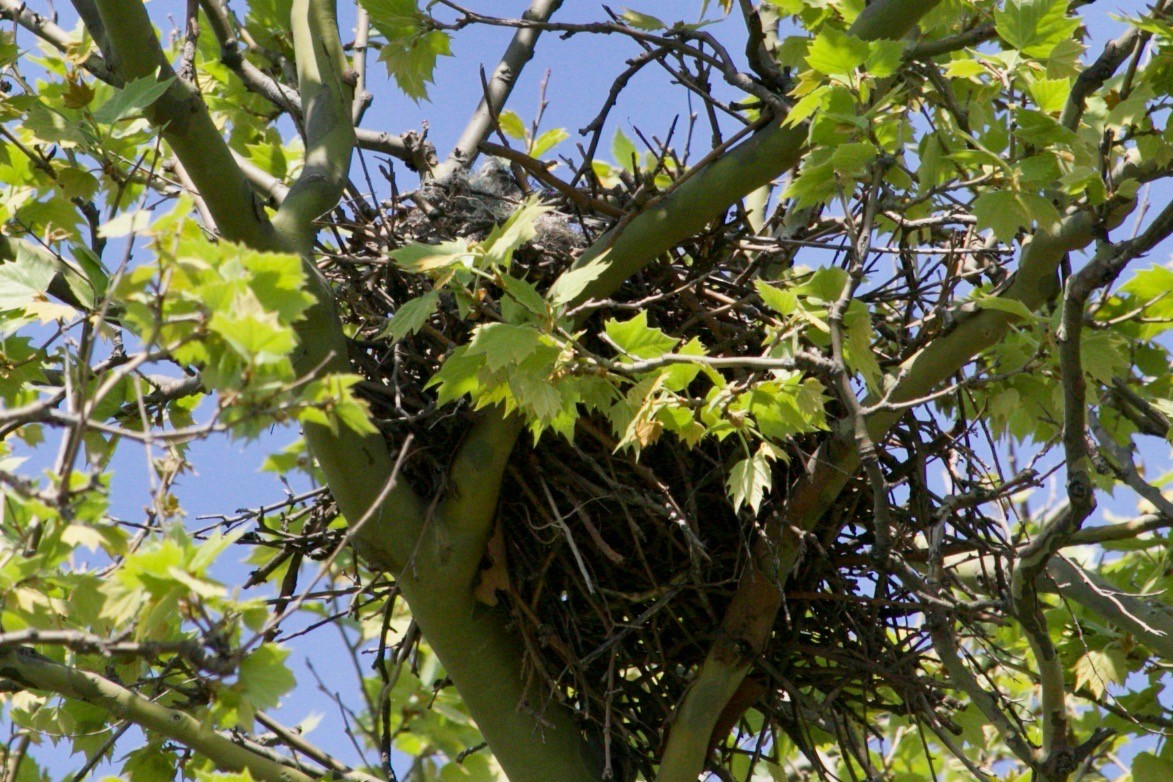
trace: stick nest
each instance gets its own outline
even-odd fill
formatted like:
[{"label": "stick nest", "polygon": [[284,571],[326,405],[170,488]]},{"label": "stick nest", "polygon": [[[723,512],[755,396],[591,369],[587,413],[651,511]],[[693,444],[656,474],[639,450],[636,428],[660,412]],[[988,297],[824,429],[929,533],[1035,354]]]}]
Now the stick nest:
[{"label": "stick nest", "polygon": [[[599,740],[617,779],[638,771],[650,779],[676,703],[720,633],[721,621],[763,520],[776,513],[820,440],[813,435],[788,443],[789,465],[776,460],[773,488],[756,518],[746,509],[734,514],[724,486],[729,468],[742,453],[734,438],[689,448],[667,435],[637,455],[616,449],[606,421],[583,417],[571,442],[551,432],[535,443],[523,434],[508,468],[500,501],[499,530],[507,556],[508,588],[503,601],[525,643],[534,710],[551,701],[564,701]],[[924,599],[877,557],[870,488],[857,475],[819,526],[803,540],[800,563],[785,584],[786,601],[765,654],[755,659],[739,697],[743,708],[730,715],[710,763],[722,776],[736,754],[768,757],[784,733],[803,750],[812,725],[838,736],[845,752],[866,733],[876,711],[908,715],[935,730],[955,730],[949,716],[954,705],[939,684],[924,624]],[[357,334],[353,358],[368,380],[361,388],[391,444],[416,436],[403,474],[425,497],[443,493],[449,459],[477,414],[465,403],[438,408],[425,384],[454,347],[466,342],[478,318],[461,316],[448,298],[422,330],[393,345],[375,336],[400,305],[431,290],[431,282],[387,262],[388,253],[409,242],[435,243],[460,237],[478,239],[517,208],[523,194],[507,169],[495,163],[473,176],[427,186],[406,198],[365,206],[346,219],[343,251],[323,265]],[[735,211],[628,281],[612,300],[597,306],[583,323],[589,334],[600,330],[603,320],[647,312],[650,322],[683,341],[699,335],[721,355],[753,355],[762,345],[764,307],[751,283],[762,265],[788,266],[801,243],[844,244],[843,223],[815,217],[791,243],[761,243]],[[879,446],[888,480],[894,489],[892,557],[914,563],[922,553],[940,501],[924,477],[934,468],[977,487],[989,473],[968,445],[969,430],[941,431],[935,417],[907,415]],[[516,253],[513,272],[543,292],[611,222],[547,193],[556,208],[540,219],[537,237]],[[937,305],[941,285],[907,271],[911,258],[893,257],[892,280],[860,296],[874,311],[889,314],[874,350],[886,371],[917,349],[918,320]],[[975,510],[976,503],[952,516],[940,550],[1005,551],[1001,530]],[[955,614],[976,632],[980,618],[968,604]],[[486,314],[502,291],[485,287]]]}]

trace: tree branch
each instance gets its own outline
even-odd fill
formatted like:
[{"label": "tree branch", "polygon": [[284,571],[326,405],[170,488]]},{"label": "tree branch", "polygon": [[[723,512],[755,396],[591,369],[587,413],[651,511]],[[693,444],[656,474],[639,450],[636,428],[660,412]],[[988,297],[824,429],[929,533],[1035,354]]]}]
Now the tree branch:
[{"label": "tree branch", "polygon": [[[741,145],[705,160],[689,173],[686,179],[662,198],[650,202],[643,210],[599,238],[551,288],[550,297],[575,307],[592,298],[606,298],[628,279],[673,246],[698,233],[744,196],[772,181],[800,161],[806,139],[806,128],[784,126],[784,116],[775,117]],[[915,25],[917,20],[937,4],[938,0],[879,0],[869,5],[854,22],[850,33],[866,40],[901,37]],[[580,286],[584,273],[590,282]]]},{"label": "tree branch", "polygon": [[47,692],[74,699],[99,707],[121,720],[125,720],[191,748],[211,761],[218,769],[226,771],[248,771],[258,782],[316,782],[314,777],[255,753],[217,732],[213,727],[182,711],[161,706],[101,676],[56,663],[27,647],[0,647],[0,676],[24,688]]},{"label": "tree branch", "polygon": [[[532,58],[536,44],[542,30],[540,26],[527,26],[518,28],[488,83],[487,91],[465,128],[451,153],[435,172],[436,178],[442,178],[459,168],[470,168],[480,151],[479,144],[487,139],[492,130],[495,119],[503,108],[516,83],[517,78],[524,67]],[[522,18],[527,21],[541,23],[546,22],[562,4],[563,0],[533,0]]]},{"label": "tree branch", "polygon": [[[20,0],[0,0],[0,19],[11,20],[33,33],[59,50],[64,51],[78,42],[51,20],[28,9],[27,3]],[[92,52],[79,64],[103,81],[117,83],[118,79],[111,71],[102,55],[97,52]],[[89,28],[89,32],[99,45],[104,37],[102,31]],[[85,19],[87,15],[83,3],[75,3],[80,16]]]},{"label": "tree branch", "polygon": [[[750,566],[745,569],[722,624],[721,631],[675,715],[657,782],[693,782],[703,770],[715,727],[723,709],[741,685],[754,657],[764,649],[781,603],[781,587],[798,556],[804,532],[812,528],[858,466],[860,458],[849,433],[828,439],[807,463],[805,474],[788,497],[783,511],[767,521],[765,534],[755,538]],[[778,118],[745,143],[713,161],[664,199],[600,239],[575,265],[578,270],[607,253],[598,276],[570,301],[575,302],[610,294],[627,278],[671,246],[696,232],[734,202],[793,166],[800,157],[806,133],[803,128],[785,128]],[[853,25],[851,33],[863,39],[899,38],[937,3],[880,0],[868,6]],[[874,440],[887,429],[873,431],[869,417],[868,433]]]}]

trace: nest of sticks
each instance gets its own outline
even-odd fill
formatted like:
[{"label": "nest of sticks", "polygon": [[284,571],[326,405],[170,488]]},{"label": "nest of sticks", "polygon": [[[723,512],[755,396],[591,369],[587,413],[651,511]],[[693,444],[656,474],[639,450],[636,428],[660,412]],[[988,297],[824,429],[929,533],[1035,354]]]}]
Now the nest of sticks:
[{"label": "nest of sticks", "polygon": [[[740,447],[707,439],[691,449],[667,435],[637,455],[619,450],[606,421],[583,416],[573,442],[551,433],[535,444],[524,434],[507,470],[498,516],[509,562],[506,604],[524,641],[533,691],[572,706],[586,729],[600,736],[617,779],[637,771],[650,778],[673,708],[719,633],[721,620],[749,556],[760,518],[777,511],[820,438],[809,434],[788,444],[789,465],[776,460],[773,488],[756,519],[746,508],[735,514],[723,486]],[[717,773],[736,755],[769,756],[783,734],[804,750],[812,724],[839,737],[846,753],[880,711],[907,715],[935,730],[952,730],[952,703],[936,679],[921,596],[876,560],[870,488],[857,475],[815,534],[807,536],[768,650],[754,662],[747,689],[754,710],[731,716],[730,736],[713,749]],[[495,162],[472,177],[463,177],[378,204],[363,204],[333,215],[343,250],[323,265],[356,332],[354,359],[368,380],[360,387],[391,443],[415,435],[403,475],[426,495],[441,492],[450,455],[477,414],[465,403],[438,408],[425,384],[454,347],[466,342],[478,320],[461,316],[448,300],[420,331],[393,345],[374,337],[401,304],[430,290],[430,281],[387,262],[388,253],[407,243],[481,237],[516,209],[524,195],[511,169]],[[647,311],[650,322],[683,341],[699,335],[724,356],[760,350],[764,309],[752,282],[762,262],[788,266],[800,246],[844,244],[844,222],[816,217],[791,241],[763,241],[735,210],[626,283],[613,299],[594,308],[584,326],[597,331],[605,319]],[[895,499],[892,552],[909,562],[924,556],[924,536],[937,522],[942,501],[925,480],[930,470],[946,470],[958,486],[988,486],[991,469],[978,458],[980,432],[961,424],[943,432],[938,415],[908,415],[878,446]],[[916,350],[921,319],[941,301],[945,262],[936,279],[915,270],[915,258],[892,255],[883,282],[861,295],[873,310],[891,314],[873,348],[887,370]],[[537,237],[516,253],[513,273],[544,291],[615,218],[589,210],[589,200],[546,192],[554,210],[540,218]],[[954,508],[940,550],[1006,552],[1003,530],[973,503]],[[956,612],[971,633],[980,633],[993,614],[975,614],[972,601]],[[884,227],[899,246],[902,229],[895,223]]]}]

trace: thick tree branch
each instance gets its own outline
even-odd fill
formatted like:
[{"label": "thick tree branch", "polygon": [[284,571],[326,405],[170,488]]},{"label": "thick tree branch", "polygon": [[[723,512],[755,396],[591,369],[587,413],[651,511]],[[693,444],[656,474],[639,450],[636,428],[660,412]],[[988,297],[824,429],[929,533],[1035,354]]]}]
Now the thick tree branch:
[{"label": "thick tree branch", "polygon": [[[754,655],[760,652],[768,640],[781,602],[783,585],[802,552],[804,535],[812,530],[860,465],[860,457],[849,432],[840,432],[825,441],[806,465],[806,472],[791,491],[781,512],[767,521],[765,533],[754,542],[751,567],[746,568],[722,625],[722,639],[714,644],[697,677],[703,680],[732,696],[748,671]],[[890,405],[873,405],[877,400],[865,400],[865,404],[880,408],[867,416],[867,430],[873,441],[878,441],[905,412],[901,405],[924,397],[938,384],[958,371],[977,353],[995,344],[1018,317],[1002,310],[985,309],[958,312],[956,326],[933,341],[900,368],[895,385],[882,399]],[[1075,210],[1056,227],[1038,231],[1022,250],[1017,274],[1001,297],[1021,302],[1030,309],[1036,310],[1054,295],[1057,270],[1065,254],[1092,243],[1098,230],[1094,216]],[[1111,225],[1117,225],[1136,204],[1128,201],[1110,212]],[[698,716],[715,724],[715,716],[703,713]],[[680,711],[689,715],[687,698]]]},{"label": "thick tree branch", "polygon": [[[807,464],[807,473],[788,498],[785,509],[768,522],[766,533],[755,540],[751,566],[746,568],[721,627],[721,631],[674,716],[657,782],[693,782],[703,770],[713,731],[723,709],[741,685],[754,656],[763,650],[781,602],[781,586],[800,552],[803,532],[812,528],[858,466],[858,455],[848,435],[830,439]],[[572,303],[607,295],[666,249],[696,232],[740,198],[773,179],[799,161],[805,139],[805,128],[785,128],[778,118],[750,139],[706,166],[668,196],[600,239],[574,266],[580,270],[593,262],[600,265],[599,274],[575,296],[561,294]],[[850,31],[861,39],[899,38],[912,28],[920,17],[937,3],[880,1],[867,6]],[[873,441],[878,433],[868,428]],[[558,283],[552,295],[559,297]]]},{"label": "thick tree branch", "polygon": [[260,249],[275,249],[276,241],[273,229],[246,179],[242,176],[200,96],[187,84],[178,79],[163,53],[145,8],[141,2],[116,2],[112,0],[97,0],[97,5],[110,45],[111,67],[126,81],[142,78],[154,78],[171,83],[165,94],[144,112],[150,122],[162,129],[162,133],[187,170],[198,191],[204,195],[218,228],[226,238]]},{"label": "thick tree branch", "polygon": [[0,647],[0,678],[8,679],[21,687],[71,698],[102,708],[119,719],[126,720],[193,749],[223,771],[247,771],[259,782],[316,782],[314,777],[255,753],[216,731],[214,727],[182,711],[161,706],[101,676],[56,663],[27,647]]},{"label": "thick tree branch", "polygon": [[[784,126],[784,117],[776,117],[741,145],[705,161],[666,196],[651,202],[635,216],[600,237],[552,287],[551,296],[574,307],[591,298],[606,298],[624,282],[669,249],[701,231],[734,204],[753,191],[768,184],[799,161],[804,151],[806,128]],[[917,20],[937,4],[937,0],[881,0],[868,5],[851,28],[852,35],[865,39],[899,38],[915,26]],[[584,276],[590,281],[582,286]]]},{"label": "thick tree branch", "polygon": [[[1101,577],[1085,570],[1061,555],[1050,558],[1045,573],[1040,575],[1036,583],[1038,593],[1056,593],[1064,599],[1078,604],[1105,620],[1120,627],[1166,661],[1173,662],[1173,616],[1157,594],[1150,598],[1125,592]],[[946,559],[945,566],[951,576],[964,584],[980,589],[984,575],[997,571],[996,564],[992,558],[969,555],[956,555]]]},{"label": "thick tree branch", "polygon": [[[460,456],[452,479],[455,489],[431,522],[424,504],[404,482],[386,486],[394,468],[383,437],[307,424],[306,440],[344,517],[363,524],[355,533],[355,545],[372,566],[393,571],[421,629],[465,700],[513,782],[543,782],[550,779],[583,782],[599,779],[601,773],[564,706],[544,703],[540,694],[526,692],[521,674],[523,652],[520,641],[507,627],[508,617],[476,603],[471,586],[495,507],[501,470],[517,430],[516,423],[490,417],[473,431]],[[335,311],[332,293],[312,262],[315,218],[338,203],[354,143],[352,81],[339,41],[332,0],[295,0],[291,21],[306,135],[306,165],[270,224],[201,101],[177,81],[149,112],[188,170],[226,237],[259,249],[300,252],[306,260],[307,287],[318,301],[295,327],[299,341],[293,365],[302,376],[349,371],[347,345]],[[99,6],[124,78],[171,74],[141,3],[101,0]]]},{"label": "thick tree branch", "polygon": [[[536,44],[542,30],[541,26],[527,26],[518,28],[488,83],[487,91],[470,119],[451,153],[434,174],[440,179],[460,168],[469,168],[480,153],[479,145],[488,138],[494,124],[510,95],[523,68],[532,58]],[[528,22],[545,23],[562,4],[563,0],[533,0],[522,18]]]}]

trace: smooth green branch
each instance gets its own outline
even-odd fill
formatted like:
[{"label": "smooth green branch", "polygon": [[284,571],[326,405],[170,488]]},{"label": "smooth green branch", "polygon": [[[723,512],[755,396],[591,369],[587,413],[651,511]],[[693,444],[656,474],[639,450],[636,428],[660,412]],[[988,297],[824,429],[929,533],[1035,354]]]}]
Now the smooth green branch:
[{"label": "smooth green branch", "polygon": [[275,234],[261,203],[242,174],[199,94],[189,85],[177,78],[164,54],[143,3],[137,0],[95,0],[110,47],[109,67],[126,81],[151,77],[170,82],[169,89],[143,113],[151,123],[160,128],[164,137],[184,166],[200,194],[204,197],[219,230],[227,239],[245,244],[256,249],[275,249]]},{"label": "smooth green branch", "polygon": [[78,700],[101,708],[121,720],[126,720],[192,749],[209,760],[221,771],[248,771],[257,782],[315,782],[316,778],[291,767],[259,755],[219,733],[212,727],[182,711],[161,706],[106,678],[54,662],[28,647],[0,647],[0,680],[7,679],[22,688],[44,692]]},{"label": "smooth green branch", "polygon": [[[722,711],[743,684],[753,654],[764,648],[780,606],[782,584],[797,558],[801,543],[795,530],[810,530],[859,466],[859,453],[849,445],[850,437],[837,436],[824,443],[808,464],[808,471],[792,494],[781,517],[772,519],[766,534],[755,541],[751,566],[746,568],[722,624],[722,636],[709,651],[692,686],[680,704],[669,732],[657,782],[693,782],[703,772],[712,735]],[[699,231],[731,205],[795,165],[804,151],[806,128],[784,126],[782,118],[774,118],[767,127],[736,148],[712,161],[662,200],[603,237],[575,265],[576,270],[595,262],[601,271],[577,293],[562,290],[573,271],[556,282],[552,295],[575,304],[608,295],[665,250]],[[849,31],[864,40],[897,39],[912,29],[923,15],[936,6],[938,0],[880,0],[866,7]]]},{"label": "smooth green branch", "polygon": [[284,199],[273,221],[278,234],[284,239],[294,241],[296,250],[309,257],[316,230],[312,221],[336,206],[346,184],[355,137],[351,113],[356,75],[350,69],[341,46],[337,26],[335,0],[293,0],[291,23],[303,112],[306,152],[302,171]]},{"label": "smooth green branch", "polygon": [[[449,156],[435,173],[437,177],[443,177],[462,167],[469,168],[480,152],[479,145],[488,138],[524,67],[532,58],[538,39],[542,31],[541,26],[524,26],[518,28],[485,88],[485,94]],[[523,15],[523,19],[532,22],[546,22],[562,6],[563,0],[534,0]]]}]

